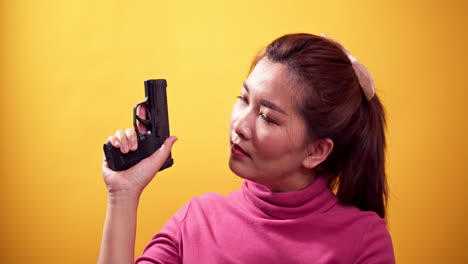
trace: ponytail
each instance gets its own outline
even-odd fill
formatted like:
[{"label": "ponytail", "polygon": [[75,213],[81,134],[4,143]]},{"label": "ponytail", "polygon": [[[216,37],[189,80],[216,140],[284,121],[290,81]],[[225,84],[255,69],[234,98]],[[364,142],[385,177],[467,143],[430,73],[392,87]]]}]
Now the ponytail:
[{"label": "ponytail", "polygon": [[349,155],[346,160],[343,172],[337,177],[330,177],[329,182],[330,187],[337,190],[337,196],[341,203],[346,204],[351,204],[364,211],[374,211],[382,218],[386,217],[387,189],[385,166],[385,134],[386,120],[383,107],[376,95],[370,100],[362,100],[362,115],[363,115],[361,132],[356,134],[355,141],[351,143]]}]

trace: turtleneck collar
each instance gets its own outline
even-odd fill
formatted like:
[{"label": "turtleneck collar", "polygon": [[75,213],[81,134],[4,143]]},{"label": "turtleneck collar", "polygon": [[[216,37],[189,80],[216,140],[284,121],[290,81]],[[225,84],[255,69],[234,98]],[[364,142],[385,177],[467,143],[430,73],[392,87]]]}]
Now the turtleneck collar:
[{"label": "turtleneck collar", "polygon": [[326,179],[322,177],[317,177],[314,182],[305,188],[297,191],[283,192],[273,192],[265,186],[247,180],[242,183],[242,191],[246,200],[249,202],[253,210],[258,214],[263,217],[275,219],[292,219],[306,216],[312,214],[319,214],[328,210],[337,203],[337,198],[327,186]]}]

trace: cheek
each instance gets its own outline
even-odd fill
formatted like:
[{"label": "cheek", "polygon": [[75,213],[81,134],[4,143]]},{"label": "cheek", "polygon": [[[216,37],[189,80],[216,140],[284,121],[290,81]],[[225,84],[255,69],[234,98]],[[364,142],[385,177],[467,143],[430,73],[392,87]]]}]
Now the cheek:
[{"label": "cheek", "polygon": [[300,141],[300,136],[298,131],[292,131],[288,129],[284,128],[278,128],[276,129],[264,130],[257,132],[258,140],[258,148],[261,152],[261,156],[266,159],[279,159],[284,158],[293,152],[297,151],[301,148]]},{"label": "cheek", "polygon": [[272,158],[277,156],[281,156],[290,151],[291,147],[287,138],[287,134],[281,129],[270,129],[272,128],[267,129],[263,128],[264,129],[257,129],[257,136],[258,148],[263,156],[266,158]]}]

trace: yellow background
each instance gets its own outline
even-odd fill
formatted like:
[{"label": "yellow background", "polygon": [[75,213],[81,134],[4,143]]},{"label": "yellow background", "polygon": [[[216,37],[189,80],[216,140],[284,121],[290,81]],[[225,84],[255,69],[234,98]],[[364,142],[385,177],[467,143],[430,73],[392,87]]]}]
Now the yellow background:
[{"label": "yellow background", "polygon": [[1,263],[93,263],[97,260],[106,208],[106,191],[101,175],[102,143],[118,128],[131,127],[132,106],[144,98],[143,80],[153,78],[167,78],[171,133],[180,137],[173,150],[175,165],[157,176],[143,194],[139,212],[136,254],[140,254],[144,246],[172,214],[193,196],[213,190],[225,194],[238,188],[240,180],[228,170],[228,122],[232,105],[248,70],[252,58],[260,48],[281,35],[294,32],[324,33],[339,40],[373,72],[378,91],[388,111],[388,172],[390,188],[389,224],[398,263],[467,263],[467,146],[467,37],[468,23],[466,2],[453,0],[441,1],[270,1],[241,0],[237,1],[121,1],[61,0],[29,1],[0,1],[1,53],[0,105],[1,113],[0,141]]}]

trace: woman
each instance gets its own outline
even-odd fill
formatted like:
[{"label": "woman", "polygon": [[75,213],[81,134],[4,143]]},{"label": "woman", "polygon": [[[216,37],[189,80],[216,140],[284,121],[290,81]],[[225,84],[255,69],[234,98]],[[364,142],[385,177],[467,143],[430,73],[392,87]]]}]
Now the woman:
[{"label": "woman", "polygon": [[[382,106],[374,91],[373,82],[366,69],[337,42],[331,39],[308,34],[292,34],[277,38],[254,59],[249,76],[243,85],[240,96],[233,109],[230,124],[231,155],[229,161],[230,169],[245,180],[241,189],[230,194],[226,197],[213,193],[194,198],[174,215],[148,245],[136,263],[394,263],[392,243],[384,221],[387,192],[384,163],[385,139],[384,133],[385,119]],[[103,176],[108,189],[108,208],[99,263],[133,263],[137,205],[141,192],[154,176],[167,157],[176,138],[171,136],[156,153],[124,172],[113,172],[103,163]],[[108,141],[124,153],[137,149],[135,131],[128,129],[109,137]]]}]

